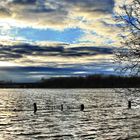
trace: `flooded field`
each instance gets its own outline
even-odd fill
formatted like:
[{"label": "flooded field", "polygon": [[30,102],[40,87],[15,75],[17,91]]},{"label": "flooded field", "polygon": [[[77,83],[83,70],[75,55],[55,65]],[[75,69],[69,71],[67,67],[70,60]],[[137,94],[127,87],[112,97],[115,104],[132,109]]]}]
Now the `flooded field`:
[{"label": "flooded field", "polygon": [[[0,140],[95,140],[140,140],[140,95],[132,95],[132,109],[128,109],[128,104],[127,100],[123,94],[116,93],[114,89],[0,89]],[[38,110],[34,115],[33,103],[36,103]],[[80,111],[80,106],[82,103],[85,106],[84,111]],[[63,104],[63,110],[61,109]]]}]

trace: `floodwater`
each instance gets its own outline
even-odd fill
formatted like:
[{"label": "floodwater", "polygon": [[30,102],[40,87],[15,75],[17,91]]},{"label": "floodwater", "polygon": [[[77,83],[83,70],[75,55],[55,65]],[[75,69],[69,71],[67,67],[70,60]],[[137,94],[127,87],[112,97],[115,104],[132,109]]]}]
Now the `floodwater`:
[{"label": "floodwater", "polygon": [[[0,140],[95,140],[140,140],[140,95],[132,95],[132,109],[128,109],[128,104],[127,100],[123,94],[117,93],[112,89],[0,89]],[[33,103],[36,103],[38,110],[34,115]],[[80,105],[82,104],[86,105],[84,111],[80,111]],[[61,106],[63,103],[63,110],[61,110]]]}]

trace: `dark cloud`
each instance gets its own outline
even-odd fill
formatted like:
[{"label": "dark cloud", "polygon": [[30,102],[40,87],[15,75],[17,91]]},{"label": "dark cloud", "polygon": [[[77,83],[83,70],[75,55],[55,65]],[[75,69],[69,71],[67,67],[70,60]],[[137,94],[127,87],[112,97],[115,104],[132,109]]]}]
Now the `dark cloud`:
[{"label": "dark cloud", "polygon": [[34,4],[38,1],[36,0],[13,0],[12,3],[17,4]]},{"label": "dark cloud", "polygon": [[72,3],[72,4],[77,6],[82,8],[80,9],[87,12],[98,12],[102,13],[106,12],[108,13],[112,13],[115,3],[114,0],[67,0],[67,3]]},{"label": "dark cloud", "polygon": [[113,48],[101,47],[93,47],[95,46],[87,47],[69,47],[68,45],[66,46],[47,46],[41,46],[26,44],[20,44],[22,45],[8,46],[0,46],[0,60],[4,60],[2,59],[8,60],[20,58],[24,58],[26,56],[44,56],[54,56],[71,57],[82,57],[86,56],[103,55],[112,54],[113,52]]},{"label": "dark cloud", "polygon": [[103,63],[91,63],[84,65],[86,64],[78,64],[80,65],[75,64],[67,65],[63,65],[60,67],[54,66],[56,67],[50,67],[46,66],[42,67],[32,67],[28,66],[24,67],[15,67],[17,66],[11,67],[1,67],[0,70],[0,74],[3,74],[1,75],[5,77],[0,77],[0,80],[12,80],[18,82],[27,82],[39,80],[43,77],[43,78],[47,78],[61,76],[59,77],[68,76],[80,76],[94,74],[115,74],[112,67],[115,67],[115,65],[110,64],[112,63],[107,63],[101,62]]},{"label": "dark cloud", "polygon": [[52,13],[57,11],[55,9],[47,8],[39,8],[37,9],[31,9],[27,10],[30,12],[37,13]]},{"label": "dark cloud", "polygon": [[[67,74],[67,76],[74,75],[74,73],[80,71],[80,68],[71,67],[69,68],[60,67],[62,68],[52,67],[1,67],[0,70],[0,75],[2,72],[6,72],[5,73],[5,78],[3,79],[7,79],[9,78],[10,77],[9,81],[10,80],[15,80],[13,81],[23,82],[23,81],[27,82],[32,81],[39,80],[43,77],[49,78],[50,77],[62,76],[66,76]],[[9,76],[8,77],[8,78],[6,78],[7,77],[6,74],[11,76],[11,77]],[[0,79],[1,80],[2,80],[1,76]]]},{"label": "dark cloud", "polygon": [[0,6],[0,17],[7,17],[11,16],[11,11],[8,9],[4,7]]}]

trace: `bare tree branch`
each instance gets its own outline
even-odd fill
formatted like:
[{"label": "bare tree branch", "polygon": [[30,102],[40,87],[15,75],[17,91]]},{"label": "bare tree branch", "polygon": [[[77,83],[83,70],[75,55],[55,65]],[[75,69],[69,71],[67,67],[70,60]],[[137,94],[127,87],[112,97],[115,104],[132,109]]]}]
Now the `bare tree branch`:
[{"label": "bare tree branch", "polygon": [[114,52],[115,56],[114,59],[114,63],[118,63],[119,65],[118,69],[117,67],[117,72],[118,70],[121,72],[127,73],[140,76],[140,0],[132,0],[134,1],[130,4],[125,5],[121,7],[120,7],[122,11],[123,14],[121,15],[117,14],[116,19],[117,23],[120,23],[122,30],[128,33],[129,34],[125,35],[123,33],[122,37],[123,41],[121,42],[122,46],[122,48]]}]

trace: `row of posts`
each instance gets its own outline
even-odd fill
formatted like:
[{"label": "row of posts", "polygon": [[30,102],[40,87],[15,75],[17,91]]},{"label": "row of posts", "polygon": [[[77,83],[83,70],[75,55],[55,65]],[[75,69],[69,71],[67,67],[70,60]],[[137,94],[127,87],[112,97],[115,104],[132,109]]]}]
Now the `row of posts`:
[{"label": "row of posts", "polygon": [[[38,112],[37,111],[37,104],[35,103],[33,104],[34,108],[34,113]],[[84,107],[85,109],[84,104],[81,104],[80,106],[80,110],[83,111],[84,111]],[[129,99],[128,104],[128,109],[131,109],[131,101]],[[60,108],[61,106],[61,111],[63,111],[63,104],[61,104],[61,105]]]},{"label": "row of posts", "polygon": [[[38,112],[37,111],[37,104],[35,103],[33,104],[34,108],[34,113]],[[83,111],[84,111],[84,104],[81,104],[80,106],[80,110]],[[61,105],[60,108],[61,106],[61,111],[63,111],[63,104],[61,104]]]}]

